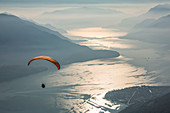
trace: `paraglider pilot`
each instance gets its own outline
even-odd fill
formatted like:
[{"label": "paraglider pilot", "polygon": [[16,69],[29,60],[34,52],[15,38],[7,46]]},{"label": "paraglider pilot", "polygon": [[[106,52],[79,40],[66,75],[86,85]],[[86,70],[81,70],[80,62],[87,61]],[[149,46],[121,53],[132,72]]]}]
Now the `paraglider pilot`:
[{"label": "paraglider pilot", "polygon": [[41,85],[42,88],[45,88],[45,84],[43,82]]}]

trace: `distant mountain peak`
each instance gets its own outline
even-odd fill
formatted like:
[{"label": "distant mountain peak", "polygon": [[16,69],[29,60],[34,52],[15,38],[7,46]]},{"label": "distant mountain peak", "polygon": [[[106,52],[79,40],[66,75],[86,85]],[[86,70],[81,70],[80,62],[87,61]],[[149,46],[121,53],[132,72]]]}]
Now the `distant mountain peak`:
[{"label": "distant mountain peak", "polygon": [[170,12],[170,4],[160,4],[150,9],[148,12],[153,13],[167,12]]},{"label": "distant mountain peak", "polygon": [[53,14],[62,13],[63,14],[67,14],[74,13],[74,14],[78,13],[82,13],[82,12],[86,14],[93,14],[100,13],[98,14],[102,13],[106,13],[107,15],[107,13],[120,14],[125,14],[123,12],[113,9],[102,8],[98,8],[94,7],[82,6],[84,7],[77,7],[62,9],[63,10],[59,9],[55,10],[51,12],[46,12],[42,13],[42,15]]},{"label": "distant mountain peak", "polygon": [[170,26],[170,22],[169,24],[170,18],[170,13],[169,15],[163,16],[158,19],[155,21],[154,22],[151,26],[154,28],[168,28],[169,30]]}]

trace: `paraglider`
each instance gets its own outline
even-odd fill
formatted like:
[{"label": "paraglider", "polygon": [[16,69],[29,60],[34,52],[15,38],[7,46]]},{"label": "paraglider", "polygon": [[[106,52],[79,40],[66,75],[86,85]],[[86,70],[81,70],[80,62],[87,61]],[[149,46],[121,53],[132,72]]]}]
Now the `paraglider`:
[{"label": "paraglider", "polygon": [[[48,56],[38,56],[33,58],[28,62],[28,66],[29,66],[31,62],[35,60],[40,59],[46,60],[52,63],[56,66],[59,71],[60,67],[60,64],[54,59]],[[43,82],[41,85],[42,88],[45,88],[45,84]]]},{"label": "paraglider", "polygon": [[147,61],[151,58],[149,57],[145,57],[146,61],[149,62]]},{"label": "paraglider", "polygon": [[39,59],[43,59],[49,61],[55,65],[58,69],[59,71],[60,67],[60,64],[54,59],[48,56],[39,56],[35,57],[28,62],[28,67],[32,61]]}]

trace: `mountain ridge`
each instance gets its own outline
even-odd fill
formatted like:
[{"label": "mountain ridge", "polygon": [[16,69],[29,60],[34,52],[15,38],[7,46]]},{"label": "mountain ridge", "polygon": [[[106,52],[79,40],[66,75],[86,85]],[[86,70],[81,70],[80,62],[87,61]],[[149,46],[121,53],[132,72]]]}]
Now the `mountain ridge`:
[{"label": "mountain ridge", "polygon": [[[50,30],[40,26],[36,26],[36,24],[20,19],[20,18],[13,15],[4,14],[0,14],[0,54],[1,52],[0,61],[1,62],[0,67],[6,64],[6,72],[10,72],[9,68],[7,67],[11,67],[11,65],[21,65],[26,67],[21,70],[20,70],[20,66],[15,70],[17,71],[22,71],[22,75],[27,68],[27,62],[34,57],[37,56],[41,55],[50,56],[57,60],[61,65],[92,60],[103,58],[108,58],[115,57],[119,56],[119,53],[115,51],[101,50],[93,50],[88,47],[79,45],[72,42],[71,41],[62,39],[58,36],[49,32]],[[39,62],[34,66],[39,66],[40,68],[43,63]],[[0,72],[2,77],[6,75],[3,70],[3,72]],[[8,73],[8,76],[12,75],[12,73]],[[44,68],[41,70],[45,70]]]},{"label": "mountain ridge", "polygon": [[[162,17],[163,16],[169,15],[170,13],[170,4],[159,4],[151,8],[146,12],[140,15],[136,16],[123,19],[117,26],[121,28],[119,29],[123,29],[128,31],[132,29],[134,28],[132,27],[136,27],[134,26],[144,21],[145,20],[158,19]],[[125,27],[128,26],[128,28]]]}]

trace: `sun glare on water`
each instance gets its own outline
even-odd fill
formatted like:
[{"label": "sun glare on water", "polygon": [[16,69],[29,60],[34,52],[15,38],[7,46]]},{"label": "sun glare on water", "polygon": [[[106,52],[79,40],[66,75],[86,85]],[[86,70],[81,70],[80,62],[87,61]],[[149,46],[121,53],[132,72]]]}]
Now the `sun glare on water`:
[{"label": "sun glare on water", "polygon": [[79,36],[84,37],[95,38],[93,37],[97,38],[110,37],[114,37],[123,36],[127,34],[128,33],[122,32],[118,32],[117,29],[102,28],[100,27],[91,27],[87,28],[83,28],[68,30],[67,32],[69,36]]},{"label": "sun glare on water", "polygon": [[78,43],[78,44],[90,47],[94,49],[101,49],[108,50],[116,48],[123,49],[134,48],[134,46],[130,44],[129,45],[129,41],[125,39],[121,39],[117,37],[125,36],[128,33],[124,32],[121,32],[117,29],[104,28],[100,27],[90,27],[88,28],[83,28],[68,30],[66,36],[71,37],[72,40],[84,40],[79,42]]}]

